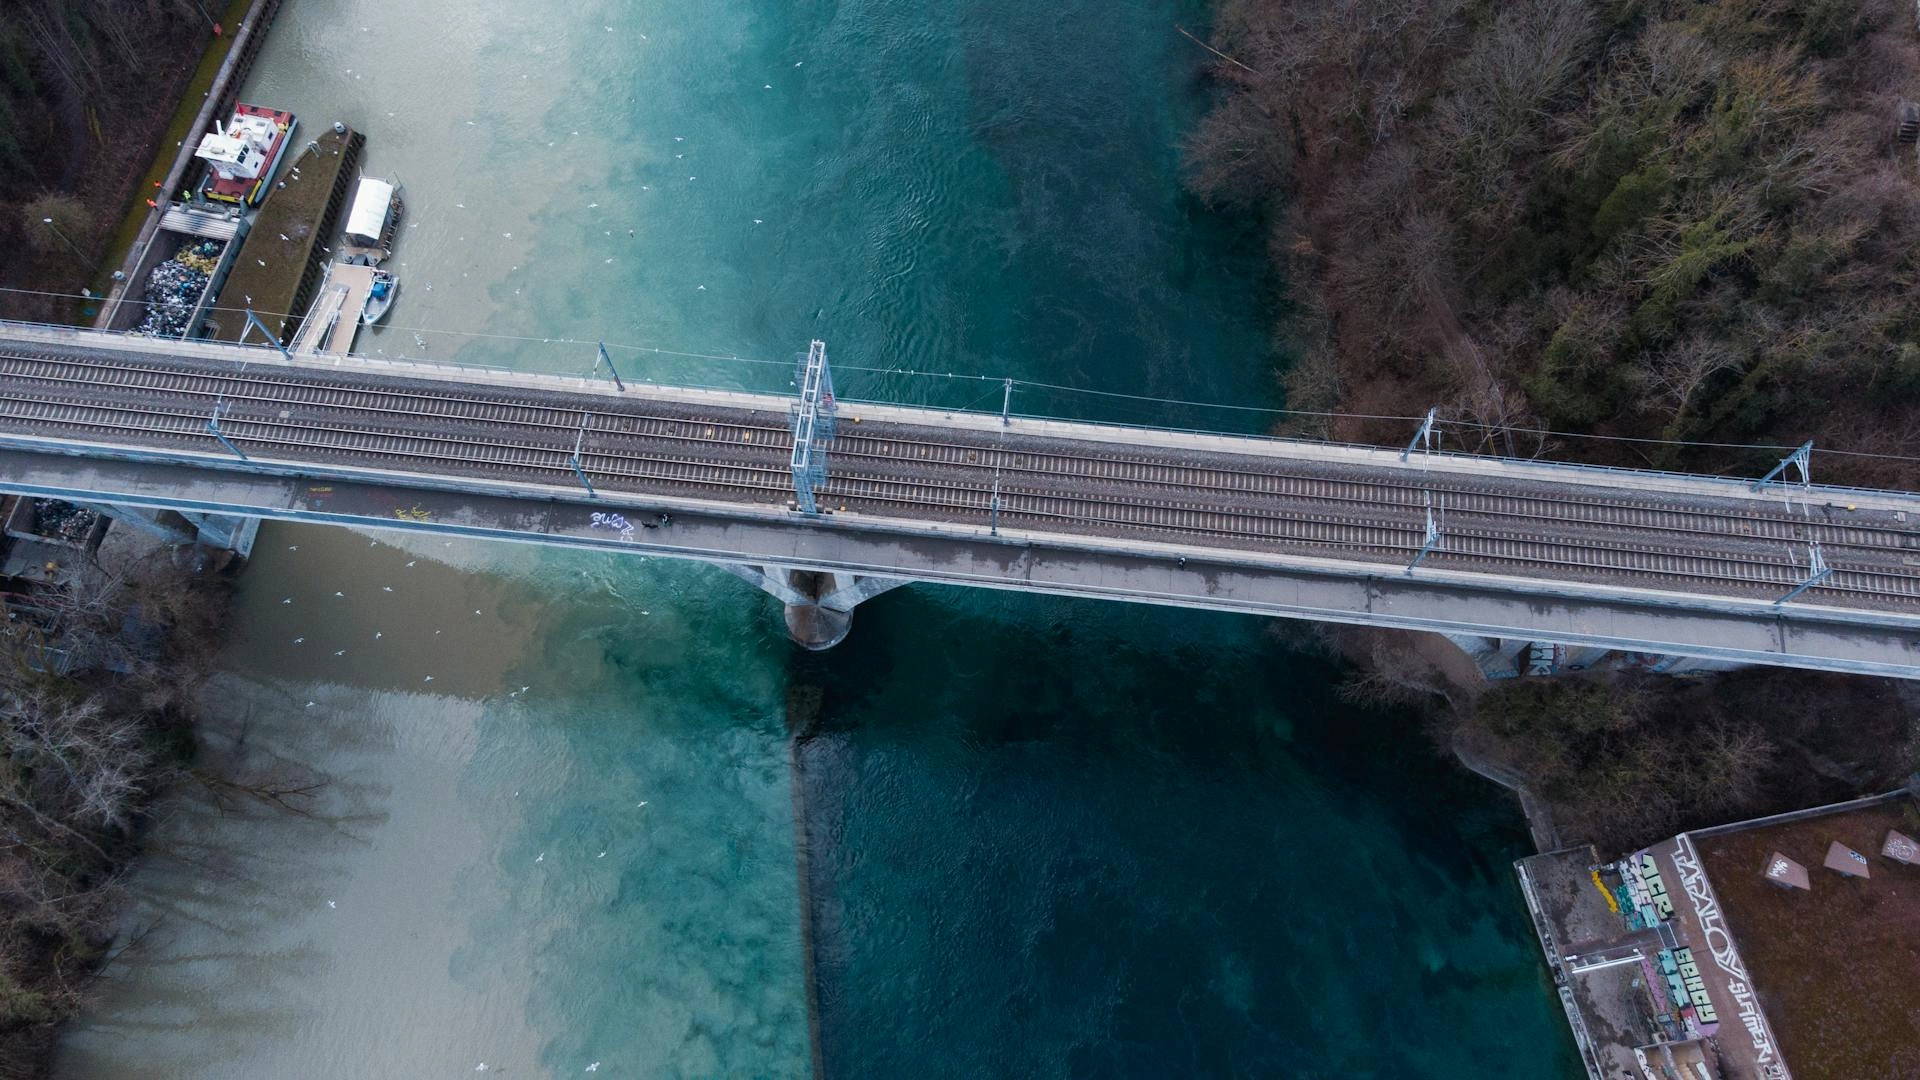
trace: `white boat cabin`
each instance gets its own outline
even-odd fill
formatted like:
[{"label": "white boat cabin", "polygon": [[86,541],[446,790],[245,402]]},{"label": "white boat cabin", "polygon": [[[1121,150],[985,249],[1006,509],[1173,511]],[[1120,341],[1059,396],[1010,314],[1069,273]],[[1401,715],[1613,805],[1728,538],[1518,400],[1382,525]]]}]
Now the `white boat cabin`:
[{"label": "white boat cabin", "polygon": [[348,215],[345,233],[346,244],[363,248],[380,248],[386,242],[390,217],[395,206],[395,185],[388,181],[370,177],[362,177]]}]

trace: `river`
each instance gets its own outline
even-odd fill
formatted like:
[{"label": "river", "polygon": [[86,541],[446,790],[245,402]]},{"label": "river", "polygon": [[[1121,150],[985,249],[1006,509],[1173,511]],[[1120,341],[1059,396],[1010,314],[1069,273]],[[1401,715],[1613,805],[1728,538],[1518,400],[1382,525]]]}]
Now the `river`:
[{"label": "river", "polygon": [[[1343,672],[1299,628],[1230,616],[917,586],[864,605],[847,644],[816,657],[785,643],[775,603],[730,576],[693,564],[304,526],[268,525],[242,582],[227,663],[208,696],[216,760],[262,787],[318,787],[289,814],[244,794],[196,786],[170,797],[131,883],[140,931],[62,1047],[60,1078],[549,1076],[750,1077],[1036,1076],[1573,1077],[1578,1068],[1508,868],[1525,835],[1509,802],[1432,754],[1413,717],[1356,711],[1333,692]],[[997,407],[1004,377],[1030,380],[1013,404],[1026,412],[1251,430],[1275,404],[1265,324],[1273,297],[1256,224],[1204,210],[1178,190],[1178,143],[1207,100],[1195,48],[1173,29],[1204,23],[1199,3],[996,0],[769,5],[733,0],[512,4],[490,0],[295,0],[281,13],[245,97],[368,132],[367,170],[400,179],[407,202],[393,324],[361,339],[367,351],[582,373],[604,339],[628,377],[783,390],[809,338],[826,339],[842,395]]]}]

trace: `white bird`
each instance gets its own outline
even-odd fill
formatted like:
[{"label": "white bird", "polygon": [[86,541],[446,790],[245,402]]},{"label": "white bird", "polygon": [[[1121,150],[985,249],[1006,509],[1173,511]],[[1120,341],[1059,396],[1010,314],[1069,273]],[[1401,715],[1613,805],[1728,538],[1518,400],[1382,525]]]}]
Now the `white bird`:
[{"label": "white bird", "polygon": [[603,858],[606,856],[607,852],[603,850],[599,852],[596,858]]},{"label": "white bird", "polygon": [[395,590],[390,586],[383,586],[383,592],[391,593]]},{"label": "white bird", "polygon": [[610,257],[604,260],[606,264],[612,264],[614,261],[614,259]]},{"label": "white bird", "polygon": [[684,154],[682,153],[676,153],[676,159],[684,159]]},{"label": "white bird", "polygon": [[605,29],[608,32],[612,32],[614,28],[611,26],[606,26]]},{"label": "white bird", "polygon": [[706,286],[702,285],[697,285],[697,291],[706,291]]},{"label": "white bird", "polygon": [[482,612],[479,608],[474,610],[474,615],[478,616],[482,614]]},{"label": "white bird", "polygon": [[762,89],[768,90],[772,89],[771,84],[764,84]]},{"label": "white bird", "polygon": [[430,682],[434,681],[434,676],[430,675],[424,676],[423,682]]},{"label": "white bird", "polygon": [[648,616],[651,614],[650,610],[644,610],[640,613],[644,616]]},{"label": "white bird", "polygon": [[383,632],[376,631],[373,636],[375,640],[380,640],[383,636]]},{"label": "white bird", "polygon": [[688,181],[691,182],[697,179],[697,176],[689,176]]},{"label": "white bird", "polygon": [[465,122],[469,126],[476,126],[476,121],[469,120]]},{"label": "white bird", "polygon": [[507,239],[511,239],[512,234],[509,232],[503,232],[503,238]]},{"label": "white bird", "polygon": [[650,803],[647,801],[642,801],[637,804],[637,808],[643,808]]},{"label": "white bird", "polygon": [[334,654],[336,657],[343,656],[346,652],[345,648],[340,650],[336,650]]},{"label": "white bird", "polygon": [[540,863],[544,861],[544,851],[537,856],[535,863]]},{"label": "white bird", "polygon": [[310,700],[305,704],[304,708],[311,708],[317,705],[315,701]]},{"label": "white bird", "polygon": [[584,1071],[589,1072],[597,1072],[600,1063],[596,1061],[587,1065]]},{"label": "white bird", "polygon": [[329,908],[337,908],[337,905],[335,901],[329,900],[327,904]]},{"label": "white bird", "polygon": [[805,62],[801,61],[802,62],[795,62],[794,67],[800,67]]},{"label": "white bird", "polygon": [[291,597],[289,597],[282,600],[283,605],[290,605],[293,601]]},{"label": "white bird", "polygon": [[588,209],[598,208],[600,204],[596,202],[589,204]]},{"label": "white bird", "polygon": [[411,560],[406,563],[406,567],[412,567],[416,565],[417,560]]},{"label": "white bird", "polygon": [[487,1071],[488,1067],[485,1062],[481,1062],[475,1067],[474,1071],[479,1072]]},{"label": "white bird", "polygon": [[344,592],[337,590],[334,595],[337,597],[344,597]]},{"label": "white bird", "polygon": [[763,219],[753,219],[753,223],[756,225],[763,223]]},{"label": "white bird", "polygon": [[303,644],[306,639],[303,636],[294,638],[292,643],[295,645]]},{"label": "white bird", "polygon": [[524,686],[520,688],[520,692],[524,693],[530,690],[530,686]]}]

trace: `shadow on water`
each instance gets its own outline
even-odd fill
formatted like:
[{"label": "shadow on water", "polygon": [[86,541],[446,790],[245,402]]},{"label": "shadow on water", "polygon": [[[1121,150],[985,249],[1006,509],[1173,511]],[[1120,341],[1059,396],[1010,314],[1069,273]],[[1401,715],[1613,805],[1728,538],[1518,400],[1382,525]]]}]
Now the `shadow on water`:
[{"label": "shadow on water", "polygon": [[1503,797],[1432,754],[1414,716],[1361,713],[1337,700],[1338,664],[1301,649],[1297,637],[1257,619],[1087,602],[987,597],[917,586],[863,606],[850,640],[828,654],[795,654],[788,701],[816,1052],[819,1075],[1045,1076],[1568,1077],[1577,1066],[1512,884],[1508,861],[1525,851],[1520,821]]}]

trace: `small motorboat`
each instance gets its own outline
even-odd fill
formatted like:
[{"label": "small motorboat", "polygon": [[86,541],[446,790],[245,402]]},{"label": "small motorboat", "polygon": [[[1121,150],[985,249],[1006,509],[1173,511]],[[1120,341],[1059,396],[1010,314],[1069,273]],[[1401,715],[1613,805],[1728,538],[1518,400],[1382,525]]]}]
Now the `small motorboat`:
[{"label": "small motorboat", "polygon": [[372,275],[372,284],[360,320],[362,325],[372,326],[385,316],[390,309],[397,293],[398,285],[397,277],[391,272],[375,269]]}]

